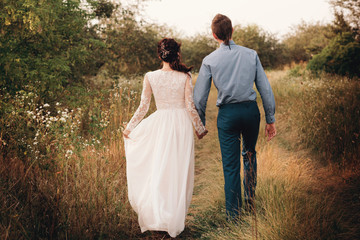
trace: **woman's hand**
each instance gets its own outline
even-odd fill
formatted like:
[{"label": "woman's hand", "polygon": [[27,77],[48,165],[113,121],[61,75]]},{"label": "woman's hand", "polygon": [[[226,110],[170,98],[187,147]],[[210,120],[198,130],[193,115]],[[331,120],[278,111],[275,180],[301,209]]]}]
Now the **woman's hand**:
[{"label": "woman's hand", "polygon": [[206,130],[201,134],[197,134],[199,133],[195,131],[196,135],[197,135],[198,139],[202,139],[208,132],[208,130]]},{"label": "woman's hand", "polygon": [[129,136],[128,136],[130,133],[130,131],[126,129],[126,130],[123,131],[123,136],[127,139],[129,139]]}]

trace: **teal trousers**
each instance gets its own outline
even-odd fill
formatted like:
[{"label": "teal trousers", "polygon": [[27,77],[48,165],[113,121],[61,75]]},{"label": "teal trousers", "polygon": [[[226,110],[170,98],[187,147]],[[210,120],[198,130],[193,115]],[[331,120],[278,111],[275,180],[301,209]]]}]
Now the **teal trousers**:
[{"label": "teal trousers", "polygon": [[[221,151],[225,184],[226,211],[228,218],[236,218],[240,213],[240,209],[242,205],[240,170],[241,166],[240,161],[240,153],[243,157],[244,181],[243,180],[244,190],[244,199],[246,205],[252,207],[255,194],[257,171],[257,161],[255,148],[259,132],[260,116],[259,109],[255,101],[247,101],[245,102],[222,105],[219,108],[217,120],[218,133]],[[241,139],[242,141],[242,153],[240,151]]]}]

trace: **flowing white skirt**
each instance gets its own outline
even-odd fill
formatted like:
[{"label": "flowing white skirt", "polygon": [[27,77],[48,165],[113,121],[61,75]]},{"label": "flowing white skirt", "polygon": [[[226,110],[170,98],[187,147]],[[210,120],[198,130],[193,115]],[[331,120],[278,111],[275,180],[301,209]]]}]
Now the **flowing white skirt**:
[{"label": "flowing white skirt", "polygon": [[175,237],[183,231],[185,226],[185,220],[192,196],[194,180],[194,140],[192,123],[187,112],[185,109],[159,109],[141,122],[138,125],[130,134],[129,139],[125,139],[125,148],[127,168],[128,194],[130,204],[138,215],[139,224],[142,232],[149,230],[163,231],[167,231],[171,237]]}]

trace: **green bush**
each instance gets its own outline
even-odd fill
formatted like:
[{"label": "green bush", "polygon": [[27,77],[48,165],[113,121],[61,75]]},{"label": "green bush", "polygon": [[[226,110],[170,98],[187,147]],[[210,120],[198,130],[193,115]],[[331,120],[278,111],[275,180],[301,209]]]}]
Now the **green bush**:
[{"label": "green bush", "polygon": [[77,0],[64,1],[60,0],[51,1],[23,0],[15,1],[7,0],[0,3],[0,91],[9,93],[13,95],[18,91],[24,90],[37,93],[39,104],[58,101],[65,86],[71,83],[81,81],[84,74],[94,74],[97,70],[96,66],[101,59],[101,54],[96,53],[105,46],[96,35],[95,30],[87,27],[88,20],[95,18],[93,14],[89,13],[90,9],[84,10],[81,6],[81,1]]},{"label": "green bush", "polygon": [[193,66],[194,68],[193,70],[197,72],[200,70],[201,65],[203,58],[204,58],[209,54],[216,49],[217,45],[217,42],[212,37],[212,36],[201,35],[199,34],[194,37],[181,40],[182,44],[182,59],[187,66]]},{"label": "green bush", "polygon": [[287,49],[287,53],[289,57],[291,62],[297,63],[307,61],[311,58],[311,56],[319,53],[323,48],[327,46],[331,39],[334,35],[331,31],[331,25],[324,25],[320,23],[315,23],[311,24],[309,23],[303,22],[293,27],[291,32],[286,35],[283,41]]},{"label": "green bush", "polygon": [[342,33],[337,36],[331,41],[329,45],[322,50],[320,54],[315,55],[308,65],[307,68],[314,72],[317,72],[323,70],[326,72],[349,76],[349,77],[360,76],[360,43],[356,41],[351,33]]},{"label": "green bush", "polygon": [[234,27],[233,40],[238,44],[242,46],[250,48],[256,50],[258,54],[262,64],[264,68],[268,69],[272,69],[283,66],[284,64],[288,63],[288,58],[285,49],[285,45],[279,42],[275,35],[269,33],[265,31],[260,27],[256,25],[249,25],[245,26],[237,25]]}]

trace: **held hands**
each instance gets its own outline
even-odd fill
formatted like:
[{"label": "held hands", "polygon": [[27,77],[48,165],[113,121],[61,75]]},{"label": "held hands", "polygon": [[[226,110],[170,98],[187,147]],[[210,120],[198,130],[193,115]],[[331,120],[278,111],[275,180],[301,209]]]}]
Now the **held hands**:
[{"label": "held hands", "polygon": [[[197,134],[199,133],[195,131],[196,135],[197,135],[198,139],[202,139],[208,132],[208,130],[206,130],[201,134]],[[123,136],[127,139],[129,139],[129,136],[128,135],[130,134],[130,130],[129,132],[127,129],[123,131]]]},{"label": "held hands", "polygon": [[201,134],[197,134],[199,133],[195,131],[196,135],[197,135],[198,139],[202,139],[208,132],[208,130],[206,130]]},{"label": "held hands", "polygon": [[129,136],[128,136],[130,133],[130,131],[126,129],[123,131],[123,136],[127,139],[129,139]]},{"label": "held hands", "polygon": [[268,138],[268,142],[269,141],[274,137],[276,136],[276,132],[275,123],[270,123],[272,124],[266,124],[265,129],[265,136],[269,137]]}]

